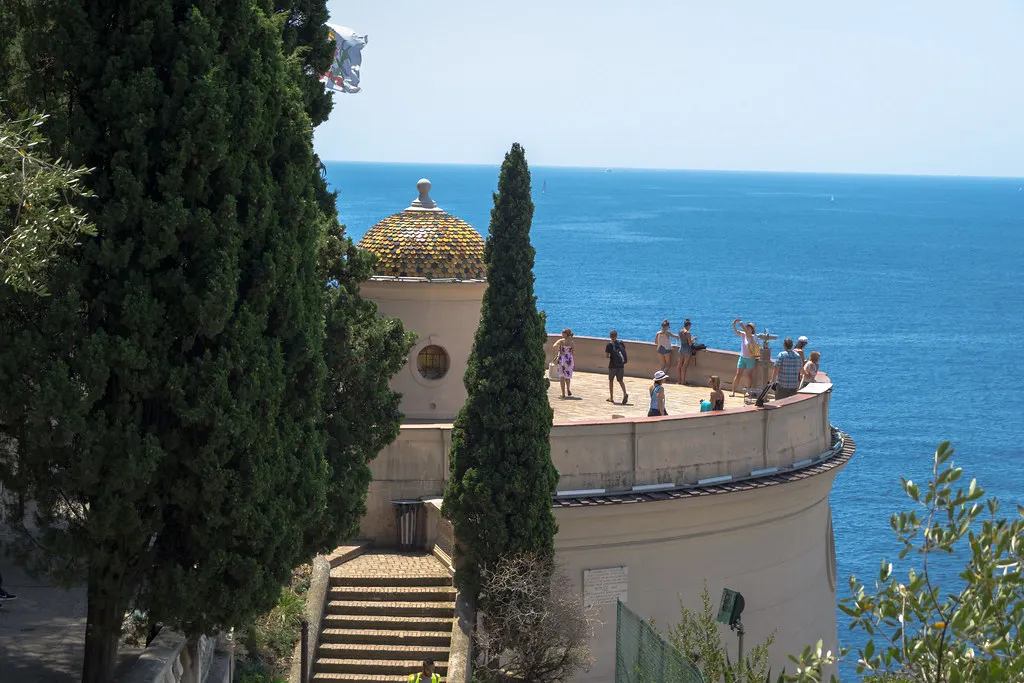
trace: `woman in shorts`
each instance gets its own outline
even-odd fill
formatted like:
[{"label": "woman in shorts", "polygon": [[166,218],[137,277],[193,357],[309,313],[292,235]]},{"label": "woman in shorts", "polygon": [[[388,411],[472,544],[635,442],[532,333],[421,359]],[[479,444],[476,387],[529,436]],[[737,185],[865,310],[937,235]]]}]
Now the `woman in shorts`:
[{"label": "woman in shorts", "polygon": [[736,391],[741,388],[740,383],[745,379],[747,388],[753,384],[753,372],[756,365],[757,359],[753,357],[750,351],[750,345],[756,344],[755,327],[752,322],[747,322],[740,328],[741,318],[733,320],[733,331],[741,340],[741,348],[736,371],[732,386],[732,396],[736,396]]},{"label": "woman in shorts", "polygon": [[670,331],[670,323],[668,319],[664,319],[662,324],[661,329],[655,336],[654,342],[655,342],[659,356],[660,366],[661,371],[667,373],[671,365],[672,357],[672,339],[679,337]]}]

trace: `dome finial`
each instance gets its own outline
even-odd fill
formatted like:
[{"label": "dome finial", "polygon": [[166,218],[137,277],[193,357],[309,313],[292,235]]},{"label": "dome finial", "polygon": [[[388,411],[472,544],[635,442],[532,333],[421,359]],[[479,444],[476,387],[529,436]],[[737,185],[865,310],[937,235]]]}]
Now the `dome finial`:
[{"label": "dome finial", "polygon": [[430,197],[429,194],[431,187],[431,182],[427,178],[422,178],[417,182],[418,198],[405,210],[410,211],[442,211]]}]

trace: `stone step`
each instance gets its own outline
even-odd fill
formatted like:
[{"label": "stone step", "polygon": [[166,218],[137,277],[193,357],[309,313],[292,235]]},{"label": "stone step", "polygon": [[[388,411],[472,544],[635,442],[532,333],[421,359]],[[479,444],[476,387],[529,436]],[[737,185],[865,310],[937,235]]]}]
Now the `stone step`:
[{"label": "stone step", "polygon": [[371,644],[323,643],[318,648],[318,658],[336,660],[344,659],[363,660],[374,660],[409,661],[415,664],[420,664],[424,659],[429,658],[438,661],[446,661],[449,656],[449,646],[443,645],[398,644],[394,645]]},{"label": "stone step", "polygon": [[452,625],[451,618],[428,616],[407,616],[401,617],[388,614],[379,615],[325,614],[323,622],[323,629],[354,629],[378,632],[397,632],[408,631],[431,632],[444,632],[451,633]]},{"label": "stone step", "polygon": [[[408,675],[421,671],[423,662],[412,660],[388,660],[324,658],[320,657],[316,662],[315,669],[316,673],[342,673],[374,675],[405,676],[407,681]],[[447,675],[447,662],[437,661],[435,665],[435,672],[443,676]],[[368,680],[364,678],[360,680]]]},{"label": "stone step", "polygon": [[334,615],[342,614],[347,615],[382,615],[405,616],[440,617],[453,618],[455,609],[453,602],[370,601],[343,600],[330,600],[327,604],[327,613]]},{"label": "stone step", "polygon": [[382,586],[386,587],[407,586],[453,586],[453,578],[449,575],[426,576],[418,575],[405,576],[399,575],[361,575],[331,574],[330,581],[330,586]]},{"label": "stone step", "polygon": [[[352,673],[340,673],[318,672],[311,677],[312,683],[329,683],[337,681],[346,682],[373,683],[407,683],[408,679],[408,675],[388,675]],[[442,675],[442,681],[446,680]]]},{"label": "stone step", "polygon": [[448,646],[451,640],[452,632],[450,628],[451,623],[447,621],[442,621],[449,626],[448,630],[386,630],[372,622],[359,628],[324,628],[321,634],[320,643],[363,643],[389,645],[439,645]]},{"label": "stone step", "polygon": [[448,601],[454,603],[456,595],[455,588],[448,586],[335,586],[330,589],[329,600],[384,601]]}]

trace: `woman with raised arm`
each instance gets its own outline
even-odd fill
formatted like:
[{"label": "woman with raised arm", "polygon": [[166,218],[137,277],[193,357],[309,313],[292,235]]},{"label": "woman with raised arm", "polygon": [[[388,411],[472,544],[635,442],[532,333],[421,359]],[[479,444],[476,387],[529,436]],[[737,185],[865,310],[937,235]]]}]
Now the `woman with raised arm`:
[{"label": "woman with raised arm", "polygon": [[738,360],[736,373],[733,382],[731,395],[735,396],[741,380],[745,379],[747,388],[753,384],[753,372],[757,360],[751,352],[751,346],[756,345],[755,328],[754,323],[748,322],[739,327],[742,322],[740,318],[735,318],[732,324],[733,331],[741,340],[740,356]]}]

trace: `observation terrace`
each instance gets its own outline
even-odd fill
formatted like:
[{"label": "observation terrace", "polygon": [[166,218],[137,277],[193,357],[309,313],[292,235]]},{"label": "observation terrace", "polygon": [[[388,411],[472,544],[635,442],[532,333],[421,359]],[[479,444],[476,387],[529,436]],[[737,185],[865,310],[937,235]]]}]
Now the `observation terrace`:
[{"label": "observation terrace", "polygon": [[[853,449],[836,449],[828,416],[832,384],[822,372],[818,381],[791,398],[767,402],[763,408],[745,404],[743,398],[728,396],[738,353],[711,349],[700,351],[688,372],[687,382],[700,386],[666,385],[669,416],[647,418],[648,388],[660,363],[653,343],[626,340],[629,357],[625,382],[631,398],[627,406],[605,402],[608,397],[606,339],[575,337],[574,398],[561,399],[558,381],[551,381],[549,396],[554,412],[551,440],[552,459],[560,475],[558,500],[608,494],[662,491],[776,476],[842,456],[842,465]],[[361,535],[383,544],[396,537],[393,499],[423,499],[442,496],[448,481],[452,423],[411,423],[403,425],[399,437],[371,463],[373,473]],[[726,395],[726,411],[699,413],[699,400],[708,396],[707,380],[712,374],[721,377]],[[755,385],[763,385],[770,376],[771,366],[765,356],[755,371]],[[549,350],[557,335],[548,336]],[[621,391],[616,382],[616,394],[621,400]]]}]

